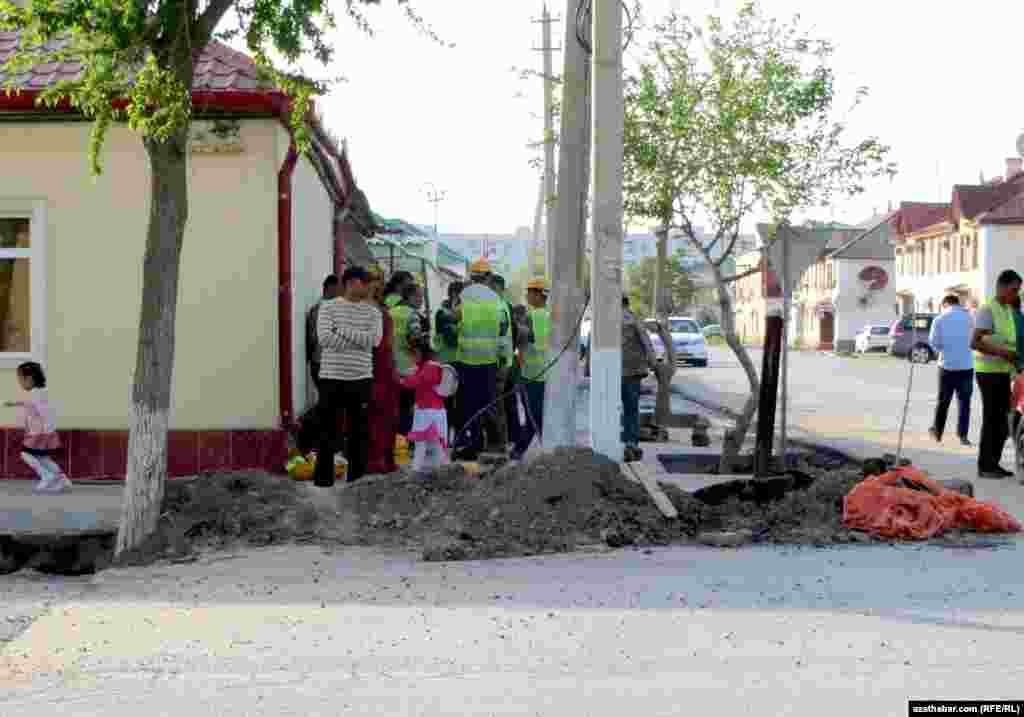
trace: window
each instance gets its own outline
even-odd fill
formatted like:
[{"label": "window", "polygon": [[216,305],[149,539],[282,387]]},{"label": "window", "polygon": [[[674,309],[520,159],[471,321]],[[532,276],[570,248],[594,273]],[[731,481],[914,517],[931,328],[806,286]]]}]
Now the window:
[{"label": "window", "polygon": [[35,360],[45,363],[45,319],[46,315],[45,264],[46,233],[45,202],[29,200],[0,200],[0,365],[9,366],[25,360]]},{"label": "window", "polygon": [[699,326],[694,321],[682,319],[680,320],[670,321],[670,331],[673,333],[687,333],[692,334],[701,333]]}]

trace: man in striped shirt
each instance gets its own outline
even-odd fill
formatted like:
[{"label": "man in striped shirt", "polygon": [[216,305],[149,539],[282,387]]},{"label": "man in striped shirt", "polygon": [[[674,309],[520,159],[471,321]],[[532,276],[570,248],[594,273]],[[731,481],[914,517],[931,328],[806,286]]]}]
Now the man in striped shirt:
[{"label": "man in striped shirt", "polygon": [[333,486],[335,482],[333,458],[339,447],[338,429],[342,416],[348,419],[347,445],[344,452],[348,462],[348,481],[358,480],[366,473],[368,442],[368,409],[373,383],[373,350],[382,340],[382,319],[380,311],[374,304],[366,302],[371,277],[363,267],[354,267],[345,271],[342,278],[342,296],[334,301],[324,302],[318,313],[317,335],[321,348],[321,394],[318,409],[321,434],[318,446],[314,484],[323,487]]}]

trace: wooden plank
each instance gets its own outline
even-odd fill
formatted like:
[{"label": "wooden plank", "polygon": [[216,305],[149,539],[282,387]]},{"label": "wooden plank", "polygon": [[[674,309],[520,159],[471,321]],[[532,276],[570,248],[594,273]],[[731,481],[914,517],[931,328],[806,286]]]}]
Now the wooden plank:
[{"label": "wooden plank", "polygon": [[665,517],[674,519],[678,517],[678,511],[659,486],[655,477],[653,469],[649,466],[641,462],[625,463],[626,470],[633,473],[639,483],[643,485],[656,505]]}]

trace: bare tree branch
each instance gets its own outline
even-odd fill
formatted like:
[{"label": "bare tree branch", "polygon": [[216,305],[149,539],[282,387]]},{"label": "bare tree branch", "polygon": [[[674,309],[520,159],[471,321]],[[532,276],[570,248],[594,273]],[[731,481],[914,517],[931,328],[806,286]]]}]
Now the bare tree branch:
[{"label": "bare tree branch", "polygon": [[731,277],[726,277],[722,279],[722,284],[727,284],[732,283],[762,271],[760,263],[758,265],[746,271]]}]

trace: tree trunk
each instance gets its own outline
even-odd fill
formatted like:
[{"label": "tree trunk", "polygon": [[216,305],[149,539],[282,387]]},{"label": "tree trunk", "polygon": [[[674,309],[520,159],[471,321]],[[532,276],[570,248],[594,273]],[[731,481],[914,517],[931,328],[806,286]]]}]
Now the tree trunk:
[{"label": "tree trunk", "polygon": [[728,433],[724,443],[719,469],[720,473],[725,474],[731,471],[740,452],[757,407],[760,388],[758,373],[747,351],[736,335],[734,309],[728,284],[724,282],[719,268],[710,263],[710,257],[706,256],[713,269],[713,275],[717,289],[721,316],[721,329],[726,342],[738,359],[746,374],[750,385],[750,394],[741,414],[737,417],[734,428]]},{"label": "tree trunk", "polygon": [[671,423],[671,386],[676,370],[675,350],[668,321],[668,308],[666,299],[668,222],[666,221],[657,236],[657,264],[655,268],[654,311],[658,323],[659,333],[665,348],[665,360],[655,373],[658,384],[655,412],[655,424],[664,427]]},{"label": "tree trunk", "polygon": [[149,222],[147,231],[137,354],[131,401],[127,472],[122,511],[116,547],[117,555],[136,546],[156,529],[161,509],[167,471],[167,441],[175,344],[175,326],[181,253],[188,212],[187,160],[188,132],[184,128],[163,142],[145,138],[144,143],[149,161],[151,189]]}]

